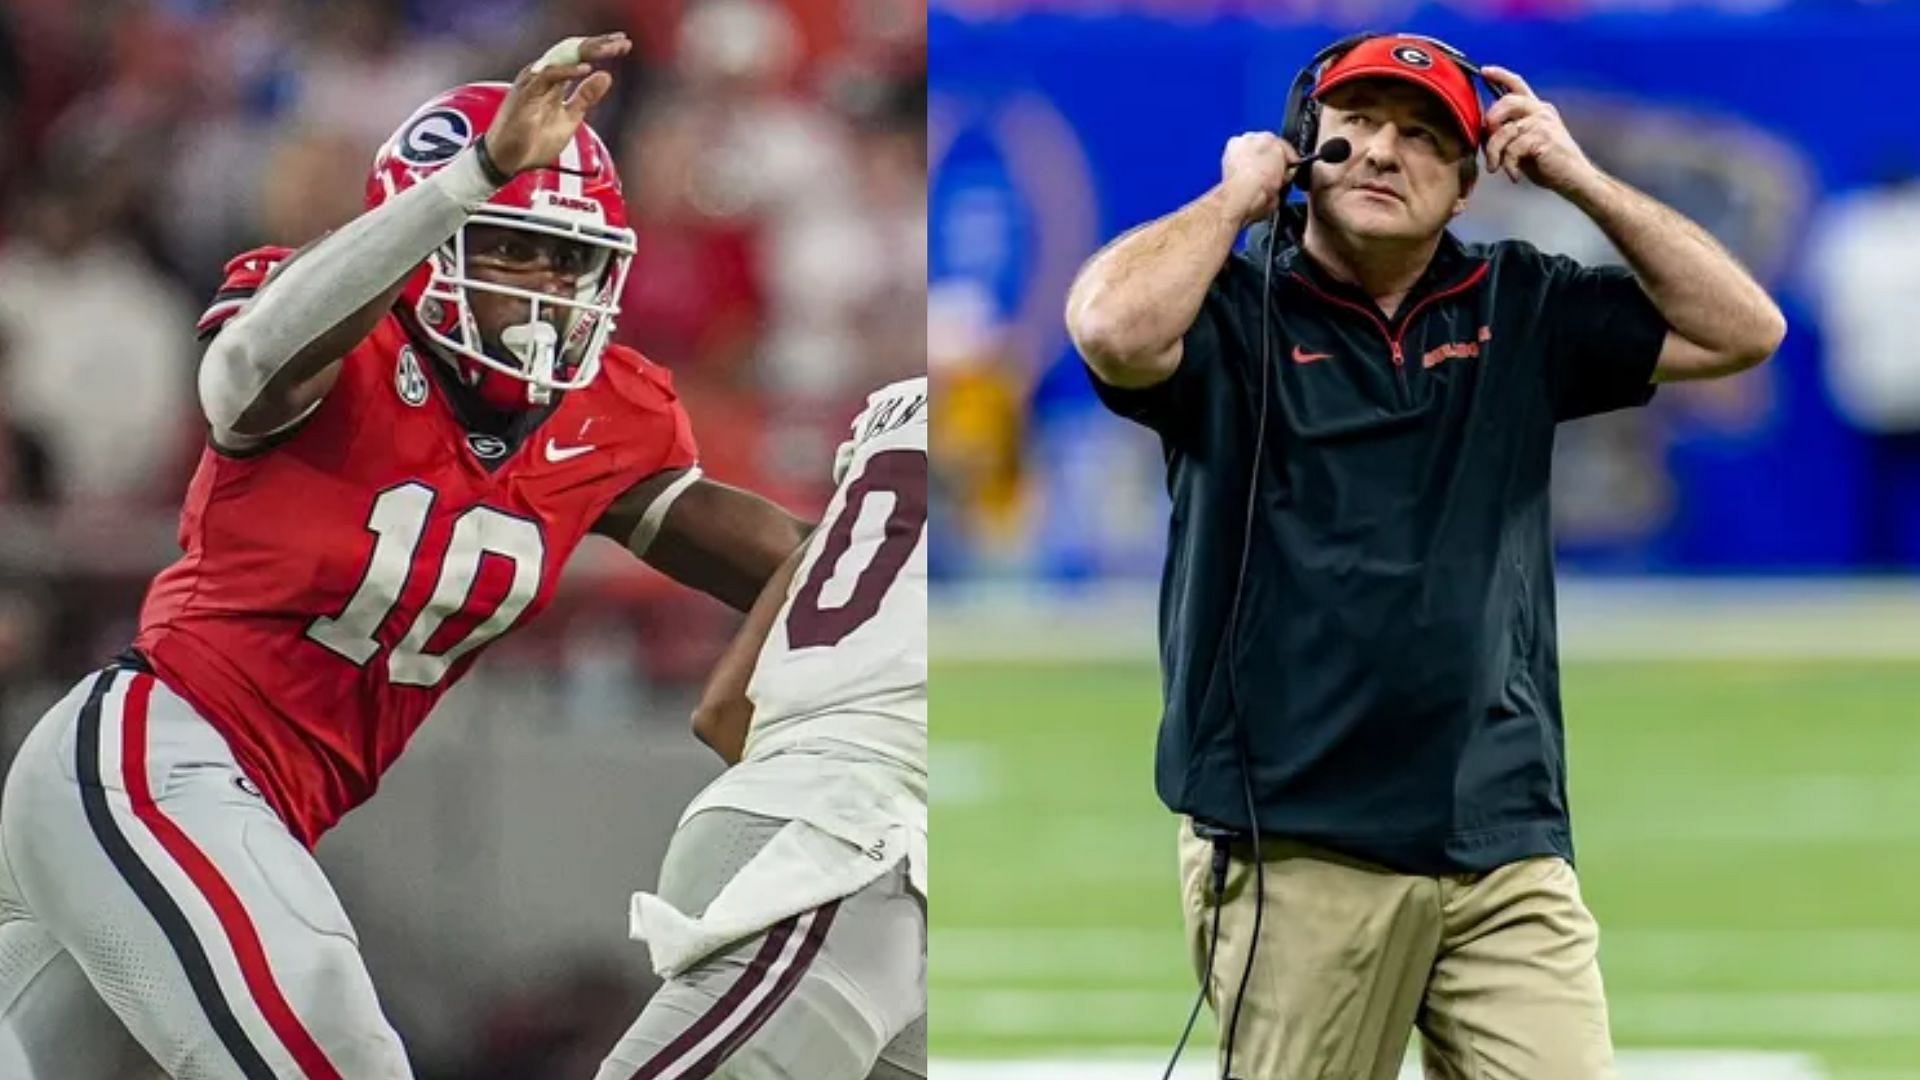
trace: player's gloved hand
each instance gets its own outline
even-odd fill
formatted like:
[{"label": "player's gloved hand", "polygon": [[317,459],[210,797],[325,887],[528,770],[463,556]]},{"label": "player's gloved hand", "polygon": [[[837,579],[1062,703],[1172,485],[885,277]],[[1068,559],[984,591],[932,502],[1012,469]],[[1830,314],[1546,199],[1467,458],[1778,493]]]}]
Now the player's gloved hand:
[{"label": "player's gloved hand", "polygon": [[1271,132],[1256,131],[1243,134],[1229,140],[1223,153],[1221,187],[1227,198],[1231,212],[1238,214],[1242,225],[1251,225],[1268,217],[1273,211],[1285,185],[1290,178],[1299,156],[1294,147]]},{"label": "player's gloved hand", "polygon": [[484,138],[487,155],[498,169],[509,175],[552,164],[573,137],[588,111],[612,88],[612,75],[594,69],[594,65],[617,59],[631,50],[631,42],[624,33],[616,32],[589,38],[569,38],[553,46],[545,55],[519,72],[500,110]]}]

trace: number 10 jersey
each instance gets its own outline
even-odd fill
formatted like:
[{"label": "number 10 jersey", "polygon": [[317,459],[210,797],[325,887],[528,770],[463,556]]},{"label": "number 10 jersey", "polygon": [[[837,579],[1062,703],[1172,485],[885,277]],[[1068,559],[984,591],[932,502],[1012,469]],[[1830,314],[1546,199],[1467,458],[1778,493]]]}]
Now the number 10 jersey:
[{"label": "number 10 jersey", "polygon": [[927,380],[923,377],[892,384],[870,395],[867,408],[854,420],[851,453],[821,524],[808,543],[785,602],[760,653],[748,691],[755,710],[744,755],[749,762],[808,739],[831,739],[881,754],[923,776],[926,770],[928,599],[927,568]]},{"label": "number 10 jersey", "polygon": [[179,536],[185,555],[155,579],[143,607],[136,644],[162,679],[225,737],[239,761],[295,835],[308,845],[366,797],[441,696],[493,640],[536,615],[552,597],[563,563],[612,501],[648,475],[695,462],[691,428],[665,373],[631,350],[610,346],[594,383],[563,396],[551,414],[517,446],[465,430],[429,366],[439,362],[412,343],[397,319],[389,315],[344,361],[339,380],[310,417],[276,447],[246,457],[205,450],[183,506]]}]

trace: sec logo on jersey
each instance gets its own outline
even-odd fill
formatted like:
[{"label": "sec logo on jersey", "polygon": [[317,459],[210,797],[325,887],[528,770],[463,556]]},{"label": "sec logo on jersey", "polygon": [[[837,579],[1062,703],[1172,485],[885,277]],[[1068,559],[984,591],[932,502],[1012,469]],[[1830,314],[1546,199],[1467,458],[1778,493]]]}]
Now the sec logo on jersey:
[{"label": "sec logo on jersey", "polygon": [[402,401],[411,406],[418,407],[426,402],[429,390],[429,382],[420,365],[416,352],[411,345],[400,348],[396,364],[395,381],[396,390]]}]

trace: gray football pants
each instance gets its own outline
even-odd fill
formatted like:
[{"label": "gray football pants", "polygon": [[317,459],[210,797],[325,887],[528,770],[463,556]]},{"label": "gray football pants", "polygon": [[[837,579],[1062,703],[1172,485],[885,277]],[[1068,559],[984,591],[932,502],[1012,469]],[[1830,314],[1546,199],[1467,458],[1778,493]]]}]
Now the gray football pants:
[{"label": "gray football pants", "polygon": [[[783,921],[757,935],[724,948],[672,979],[655,995],[601,1067],[596,1080],[923,1080],[927,1075],[926,986],[926,914],[924,900],[911,890],[903,863],[857,893]],[[787,822],[727,808],[696,813],[675,834],[663,863],[658,895],[685,914],[700,915],[724,886]]]},{"label": "gray football pants", "polygon": [[0,1078],[7,1080],[124,1080],[145,1056],[179,1080],[404,1080],[412,1075],[403,1047],[379,1007],[352,928],[317,863],[260,798],[218,733],[152,674],[112,667],[83,681],[35,726],[11,767],[0,802]]}]

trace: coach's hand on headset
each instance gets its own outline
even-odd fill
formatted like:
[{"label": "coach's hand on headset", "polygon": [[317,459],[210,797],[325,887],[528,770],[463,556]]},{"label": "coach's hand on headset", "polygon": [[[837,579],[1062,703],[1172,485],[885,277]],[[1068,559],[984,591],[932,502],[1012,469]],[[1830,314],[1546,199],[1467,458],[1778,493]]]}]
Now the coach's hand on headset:
[{"label": "coach's hand on headset", "polygon": [[1223,153],[1221,186],[1231,212],[1238,214],[1243,227],[1262,221],[1272,214],[1300,156],[1294,148],[1272,132],[1258,131],[1239,135],[1229,140]]},{"label": "coach's hand on headset", "polygon": [[1503,174],[1516,183],[1523,175],[1537,185],[1566,196],[1600,175],[1570,134],[1556,107],[1538,98],[1522,77],[1508,69],[1490,65],[1481,68],[1482,78],[1502,95],[1485,114],[1485,157],[1489,171]]}]

